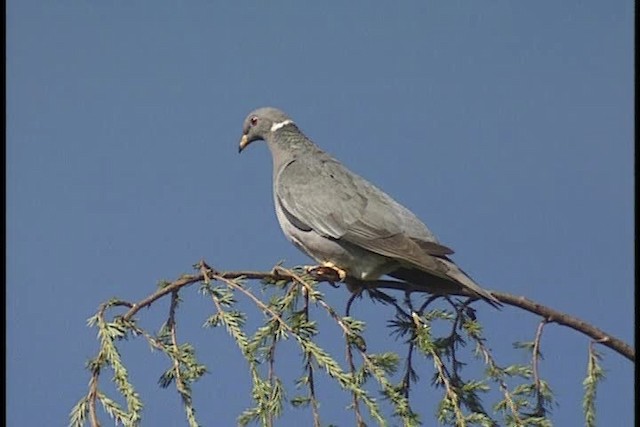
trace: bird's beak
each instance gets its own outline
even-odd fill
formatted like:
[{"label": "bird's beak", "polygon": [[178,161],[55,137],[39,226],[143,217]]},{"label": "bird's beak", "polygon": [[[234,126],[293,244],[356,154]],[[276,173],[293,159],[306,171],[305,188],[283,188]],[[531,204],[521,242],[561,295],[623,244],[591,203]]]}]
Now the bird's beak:
[{"label": "bird's beak", "polygon": [[250,143],[248,139],[248,137],[245,133],[245,135],[243,135],[240,141],[238,152],[241,153],[246,146]]}]

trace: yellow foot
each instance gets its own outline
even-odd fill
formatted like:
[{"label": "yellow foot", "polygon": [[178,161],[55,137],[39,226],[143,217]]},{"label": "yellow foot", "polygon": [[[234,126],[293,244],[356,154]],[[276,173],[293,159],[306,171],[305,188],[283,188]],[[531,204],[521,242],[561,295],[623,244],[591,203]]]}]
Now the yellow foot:
[{"label": "yellow foot", "polygon": [[347,276],[347,272],[344,270],[338,267],[334,264],[330,262],[325,262],[324,264],[323,262],[323,267],[329,268],[334,270],[335,273],[337,273],[341,281],[345,281],[344,280]]},{"label": "yellow foot", "polygon": [[308,273],[318,278],[331,282],[339,281],[343,281],[348,276],[345,270],[341,269],[334,264],[330,262],[325,262],[320,266],[306,266],[305,269]]}]

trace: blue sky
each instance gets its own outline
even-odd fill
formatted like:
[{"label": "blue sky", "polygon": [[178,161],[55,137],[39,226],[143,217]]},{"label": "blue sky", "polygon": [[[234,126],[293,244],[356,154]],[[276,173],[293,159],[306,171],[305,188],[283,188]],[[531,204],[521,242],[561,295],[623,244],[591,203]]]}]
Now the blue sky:
[{"label": "blue sky", "polygon": [[[70,408],[86,391],[89,376],[83,365],[98,350],[94,332],[84,324],[100,303],[115,295],[134,302],[153,291],[158,280],[176,278],[202,257],[216,268],[267,270],[282,259],[288,267],[310,262],[282,237],[273,212],[270,157],[265,144],[254,144],[239,157],[237,147],[245,114],[259,106],[274,105],[288,112],[311,139],[414,211],[455,254],[453,259],[485,287],[521,295],[578,316],[630,343],[633,339],[633,1],[571,1],[323,2],[94,2],[13,0],[7,3],[7,313],[8,425],[65,425]],[[249,380],[241,355],[223,331],[199,328],[213,308],[194,289],[187,289],[179,316],[181,340],[195,342],[199,357],[212,371],[194,387],[196,409],[203,425],[234,425],[237,414],[250,405]],[[581,404],[588,340],[567,328],[548,324],[542,340],[542,371],[560,402],[552,414],[555,425],[583,425]],[[167,361],[140,341],[123,345],[123,355],[146,406],[143,425],[184,425],[178,394],[155,385]],[[503,363],[526,362],[525,355],[510,350],[511,342],[532,340],[538,319],[518,310],[477,307],[492,346]],[[598,418],[632,426],[632,363],[609,350],[603,350],[607,377],[598,394]],[[364,299],[355,307],[355,315],[370,322],[367,335],[379,350],[398,348],[383,324],[393,313]],[[348,397],[326,382],[321,413],[324,422],[352,426]],[[339,333],[319,311],[323,340],[342,362]],[[139,315],[143,325],[157,331],[166,316],[166,302]],[[434,411],[437,393],[428,387],[428,361],[421,403],[427,421]],[[283,354],[282,374],[291,379],[300,374],[296,349]],[[326,288],[328,301],[339,308],[348,295],[347,290]],[[297,425],[308,413],[290,408],[279,425]]]}]

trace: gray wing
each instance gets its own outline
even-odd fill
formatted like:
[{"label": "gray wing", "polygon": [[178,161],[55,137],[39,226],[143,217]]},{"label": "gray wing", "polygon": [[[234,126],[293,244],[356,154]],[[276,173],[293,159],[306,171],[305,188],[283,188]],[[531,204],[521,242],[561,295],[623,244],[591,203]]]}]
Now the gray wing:
[{"label": "gray wing", "polygon": [[441,265],[431,256],[446,256],[454,251],[440,244],[435,237],[416,216],[379,189],[357,175],[349,171],[337,161],[325,154],[320,156],[316,153],[314,159],[300,158],[287,164],[277,175],[274,190],[282,206],[298,227],[310,228],[323,236],[355,244],[372,252],[407,262],[446,276]]}]

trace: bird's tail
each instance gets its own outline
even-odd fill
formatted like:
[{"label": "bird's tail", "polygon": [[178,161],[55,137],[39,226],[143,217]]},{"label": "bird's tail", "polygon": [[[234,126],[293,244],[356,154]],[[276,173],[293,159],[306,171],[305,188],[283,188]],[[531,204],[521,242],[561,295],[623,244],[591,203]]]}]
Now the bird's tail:
[{"label": "bird's tail", "polygon": [[454,291],[460,287],[465,288],[491,305],[496,308],[501,308],[503,305],[496,297],[473,281],[467,274],[454,263],[446,257],[438,257],[437,260],[446,266],[446,279],[439,275],[435,275],[416,268],[400,268],[388,274],[390,276],[410,283],[419,286],[423,286],[428,289],[433,290],[442,290],[444,294],[448,291]]},{"label": "bird's tail", "polygon": [[461,269],[454,263],[446,257],[439,257],[438,260],[447,266],[448,270],[446,274],[454,280],[473,292],[475,293],[496,308],[502,307],[502,303],[489,292],[481,287],[474,281]]}]

